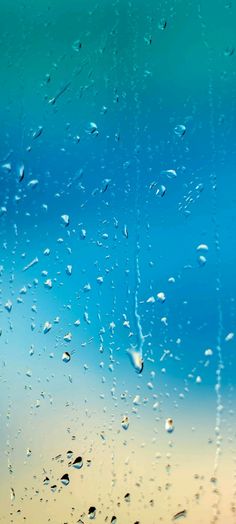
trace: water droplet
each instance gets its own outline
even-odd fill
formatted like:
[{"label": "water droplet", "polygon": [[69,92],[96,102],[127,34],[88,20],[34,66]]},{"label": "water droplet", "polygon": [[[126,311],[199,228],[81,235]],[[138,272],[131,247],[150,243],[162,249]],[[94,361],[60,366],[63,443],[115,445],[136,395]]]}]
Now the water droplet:
[{"label": "water droplet", "polygon": [[129,420],[128,416],[124,416],[122,419],[122,420],[121,424],[123,429],[126,430],[129,428]]},{"label": "water droplet", "polygon": [[61,220],[63,224],[66,228],[68,226],[70,222],[70,218],[69,215],[65,214],[61,215]]},{"label": "water droplet", "polygon": [[8,173],[10,173],[12,169],[11,163],[5,163],[1,165],[2,169]]},{"label": "water droplet", "polygon": [[231,332],[227,334],[225,338],[225,341],[228,342],[232,340],[233,340],[234,336],[234,334],[235,333]]},{"label": "water droplet", "polygon": [[85,239],[86,237],[86,230],[85,229],[81,229],[80,233],[80,237],[81,239]]},{"label": "water droplet", "polygon": [[96,517],[96,507],[92,506],[91,505],[88,511],[88,515],[89,519],[95,519]]},{"label": "water droplet", "polygon": [[81,50],[82,46],[82,44],[80,40],[76,40],[72,45],[73,50],[77,52],[79,52]]},{"label": "water droplet", "polygon": [[22,182],[24,178],[25,173],[24,166],[25,165],[21,165],[19,168],[18,178],[19,182]]},{"label": "water droplet", "polygon": [[111,181],[111,179],[104,179],[102,183],[101,193],[102,191],[102,193],[106,192]]},{"label": "water droplet", "polygon": [[66,270],[67,275],[71,276],[72,274],[72,265],[67,265]]},{"label": "water droplet", "polygon": [[163,170],[161,171],[161,175],[163,175],[167,176],[168,179],[173,179],[177,177],[177,175],[176,170],[172,169],[167,169],[169,170]]},{"label": "water droplet", "polygon": [[179,520],[186,517],[187,515],[187,511],[185,510],[183,510],[177,513],[173,516],[172,520]]},{"label": "water droplet", "polygon": [[163,31],[164,30],[165,30],[167,26],[167,22],[166,19],[162,18],[159,23],[158,26],[159,29]]},{"label": "water droplet", "polygon": [[207,244],[199,244],[196,249],[198,251],[208,251],[209,248],[208,248]]},{"label": "water droplet", "polygon": [[13,305],[11,301],[9,299],[5,304],[4,306],[7,311],[10,312],[11,312],[12,308],[12,304]]},{"label": "water droplet", "polygon": [[174,423],[172,418],[167,418],[165,422],[165,429],[168,433],[172,433],[174,430]]},{"label": "water droplet", "polygon": [[39,262],[39,260],[37,257],[35,258],[27,265],[23,268],[23,271],[26,271],[35,265]]},{"label": "water droplet", "polygon": [[139,405],[140,403],[140,395],[136,395],[133,400],[133,404],[135,405]]},{"label": "water droplet", "polygon": [[44,286],[49,289],[52,289],[52,280],[50,279],[48,279],[44,282]]},{"label": "water droplet", "polygon": [[176,127],[175,125],[174,132],[177,136],[181,137],[185,134],[186,130],[186,127],[183,125],[177,125]]},{"label": "water droplet", "polygon": [[124,237],[128,239],[128,230],[127,225],[124,225],[123,229],[123,233]]},{"label": "water droplet", "polygon": [[0,207],[0,217],[7,213],[7,208],[5,206],[1,206],[3,207]]},{"label": "water droplet", "polygon": [[166,299],[165,293],[163,292],[159,292],[158,294],[157,292],[157,297],[159,302],[164,303]]},{"label": "water droplet", "polygon": [[142,356],[139,351],[130,349],[128,349],[127,352],[130,358],[131,362],[137,373],[142,373],[144,364]]},{"label": "water droplet", "polygon": [[74,461],[72,465],[75,469],[81,469],[83,465],[83,460],[81,456],[78,456]]},{"label": "water droplet", "polygon": [[33,133],[32,137],[34,140],[38,138],[42,133],[43,131],[43,127],[41,126],[39,126],[37,130]]},{"label": "water droplet", "polygon": [[207,356],[212,356],[213,354],[213,353],[212,349],[208,348],[210,349],[206,349],[204,353],[206,357]]},{"label": "water droplet", "polygon": [[61,483],[65,486],[67,486],[69,483],[70,481],[69,476],[67,473],[65,474],[61,477]]},{"label": "water droplet", "polygon": [[201,254],[198,258],[199,265],[202,267],[206,264],[207,260],[205,256],[202,255]]},{"label": "water droplet", "polygon": [[46,321],[43,328],[43,333],[46,334],[51,330],[52,326],[52,324],[48,321]]},{"label": "water droplet", "polygon": [[27,185],[28,187],[33,189],[36,188],[39,183],[38,179],[33,179],[32,181],[31,179]]},{"label": "water droplet", "polygon": [[63,353],[62,358],[62,359],[64,363],[68,363],[71,359],[71,357],[70,353],[66,351],[66,352]]},{"label": "water droplet", "polygon": [[235,50],[233,46],[230,46],[226,48],[224,54],[224,55],[228,57],[233,55]]},{"label": "water droplet", "polygon": [[43,481],[44,486],[45,485],[48,485],[50,481],[50,479],[46,476]]},{"label": "water droplet", "polygon": [[146,302],[149,303],[155,303],[155,299],[154,296],[152,296],[148,298]]},{"label": "water droplet", "polygon": [[72,333],[70,332],[68,333],[63,337],[66,342],[71,342],[72,338]]},{"label": "water droplet", "polygon": [[89,133],[89,134],[97,136],[98,135],[98,131],[97,124],[94,122],[90,122],[87,129],[87,133]]}]

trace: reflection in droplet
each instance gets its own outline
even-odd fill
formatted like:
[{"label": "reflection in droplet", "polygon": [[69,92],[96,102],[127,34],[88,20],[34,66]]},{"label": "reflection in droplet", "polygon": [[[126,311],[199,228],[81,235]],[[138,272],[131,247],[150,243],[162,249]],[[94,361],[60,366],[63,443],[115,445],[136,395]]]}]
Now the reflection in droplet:
[{"label": "reflection in droplet", "polygon": [[95,519],[96,517],[96,507],[92,506],[91,505],[88,511],[88,517],[91,519]]},{"label": "reflection in droplet", "polygon": [[74,51],[79,52],[81,50],[82,46],[82,44],[80,40],[76,40],[73,44],[72,47]]},{"label": "reflection in droplet", "polygon": [[167,418],[165,422],[165,429],[168,433],[172,433],[174,430],[174,423],[172,418]]},{"label": "reflection in droplet", "polygon": [[76,469],[81,469],[83,465],[83,460],[81,456],[78,456],[74,461],[72,464],[72,466]]},{"label": "reflection in droplet", "polygon": [[130,360],[137,373],[141,373],[143,369],[144,364],[143,359],[139,351],[128,349],[127,352],[130,358]]},{"label": "reflection in droplet", "polygon": [[70,218],[69,215],[65,214],[61,215],[61,220],[63,224],[67,227],[68,226],[70,222]]},{"label": "reflection in droplet", "polygon": [[122,419],[121,424],[123,429],[126,430],[129,428],[129,420],[128,416],[124,416]]},{"label": "reflection in droplet", "polygon": [[62,359],[64,363],[68,363],[71,359],[71,356],[69,352],[65,351],[62,356]]},{"label": "reflection in droplet", "polygon": [[90,122],[87,129],[87,133],[91,134],[92,135],[96,135],[94,136],[98,135],[98,131],[97,124],[94,122]]},{"label": "reflection in droplet", "polygon": [[69,483],[70,481],[69,476],[67,473],[65,474],[61,477],[61,483],[65,486],[67,486]]}]

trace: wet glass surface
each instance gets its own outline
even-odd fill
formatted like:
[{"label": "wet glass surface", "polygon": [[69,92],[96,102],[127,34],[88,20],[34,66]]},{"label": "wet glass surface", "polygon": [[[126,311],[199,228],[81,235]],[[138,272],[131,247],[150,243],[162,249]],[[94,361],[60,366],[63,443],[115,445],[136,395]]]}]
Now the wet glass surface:
[{"label": "wet glass surface", "polygon": [[180,520],[193,524],[236,523],[235,360],[235,222],[236,218],[235,143],[235,41],[236,7],[234,0],[159,0],[45,1],[2,0],[0,7],[1,76],[0,209],[0,467],[1,471],[0,522],[40,524],[108,523],[117,524],[165,524]]}]

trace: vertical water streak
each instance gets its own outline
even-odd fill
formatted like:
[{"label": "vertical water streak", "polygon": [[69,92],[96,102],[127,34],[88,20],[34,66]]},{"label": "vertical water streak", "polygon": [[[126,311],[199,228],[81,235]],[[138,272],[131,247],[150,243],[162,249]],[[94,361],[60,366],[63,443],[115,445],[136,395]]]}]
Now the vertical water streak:
[{"label": "vertical water streak", "polygon": [[[209,116],[210,142],[211,154],[210,162],[211,166],[210,180],[212,193],[212,207],[213,205],[212,217],[214,232],[214,237],[216,256],[216,287],[217,307],[218,325],[216,337],[217,366],[216,371],[215,394],[216,392],[216,410],[215,427],[216,445],[213,470],[213,485],[217,484],[217,477],[219,466],[220,457],[222,453],[222,425],[221,414],[223,409],[222,400],[222,372],[224,367],[223,363],[222,346],[223,320],[222,304],[221,300],[222,288],[221,270],[220,247],[220,241],[219,226],[217,218],[217,177],[215,167],[217,165],[216,148],[216,142],[214,116],[213,83],[213,49],[211,48],[206,36],[206,24],[203,18],[201,4],[198,5],[198,14],[201,27],[201,32],[202,40],[207,49],[208,63],[209,63],[208,72],[208,94]],[[221,495],[217,486],[214,490],[216,496],[216,501],[213,507],[213,523],[218,521],[220,513],[220,505]]]},{"label": "vertical water streak", "polygon": [[141,358],[143,358],[143,347],[145,339],[142,329],[141,318],[139,312],[138,302],[139,292],[141,282],[140,267],[139,260],[140,246],[138,232],[140,225],[139,226],[140,218],[140,211],[141,210],[137,209],[137,230],[136,253],[135,260],[136,266],[135,264],[136,270],[136,275],[135,298],[135,306],[134,311],[137,325],[138,341],[138,350],[140,354]]}]

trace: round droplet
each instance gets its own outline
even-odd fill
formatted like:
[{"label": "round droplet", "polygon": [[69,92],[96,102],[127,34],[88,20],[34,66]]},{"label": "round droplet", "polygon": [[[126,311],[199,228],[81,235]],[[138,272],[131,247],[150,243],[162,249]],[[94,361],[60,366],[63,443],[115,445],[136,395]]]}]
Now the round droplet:
[{"label": "round droplet", "polygon": [[157,292],[157,297],[159,302],[164,303],[166,299],[165,294],[164,292],[159,292],[158,294]]},{"label": "round droplet", "polygon": [[212,356],[213,354],[213,353],[212,349],[208,348],[210,349],[206,349],[204,353],[206,357],[207,356]]},{"label": "round droplet", "polygon": [[122,420],[121,424],[123,429],[126,430],[129,428],[129,420],[128,416],[124,416],[122,419]]},{"label": "round droplet", "polygon": [[73,50],[77,52],[79,52],[81,50],[82,46],[82,44],[80,40],[77,40],[73,43],[72,48]]},{"label": "round droplet", "polygon": [[62,359],[64,363],[68,363],[71,359],[71,356],[69,352],[64,352],[62,356]]},{"label": "round droplet", "polygon": [[91,519],[95,519],[96,517],[96,507],[92,506],[91,506],[88,511],[88,517]]},{"label": "round droplet", "polygon": [[177,125],[176,127],[175,125],[174,131],[177,136],[181,137],[185,134],[186,130],[186,127],[183,125]]},{"label": "round droplet", "polygon": [[65,474],[61,477],[61,483],[65,486],[67,486],[69,483],[70,481],[69,476],[67,473]]},{"label": "round droplet", "polygon": [[225,338],[225,341],[228,342],[232,340],[233,340],[234,336],[234,334],[235,333],[231,332],[227,334]]},{"label": "round droplet", "polygon": [[43,481],[44,486],[45,485],[48,485],[50,481],[48,477],[46,476]]},{"label": "round droplet", "polygon": [[172,169],[166,169],[168,170],[163,170],[161,173],[161,175],[165,175],[168,179],[173,179],[177,177],[177,175],[176,170]]},{"label": "round droplet", "polygon": [[87,131],[89,134],[96,135],[98,134],[98,130],[97,125],[95,122],[90,122],[88,126]]},{"label": "round droplet", "polygon": [[70,333],[68,333],[63,337],[64,339],[64,341],[69,342],[67,343],[71,342],[72,338],[72,333],[68,332]]},{"label": "round droplet", "polygon": [[207,260],[205,256],[201,255],[200,255],[198,259],[199,265],[202,267],[206,264]]},{"label": "round droplet", "polygon": [[52,280],[51,279],[47,279],[44,283],[45,288],[50,289],[52,289]]},{"label": "round droplet", "polygon": [[133,400],[133,404],[135,405],[139,405],[140,403],[140,395],[136,395]]},{"label": "round droplet", "polygon": [[75,469],[81,469],[83,465],[83,460],[81,456],[78,456],[74,461],[72,465]]},{"label": "round droplet", "polygon": [[63,224],[66,228],[68,226],[70,222],[70,218],[69,215],[65,214],[61,215],[61,220]]},{"label": "round droplet", "polygon": [[159,185],[156,189],[156,195],[160,197],[163,197],[164,196],[166,192],[166,188],[165,186],[161,184],[162,185]]},{"label": "round droplet", "polygon": [[230,46],[231,47],[227,47],[225,50],[224,55],[228,57],[228,56],[232,56],[234,53],[234,47]]},{"label": "round droplet", "polygon": [[168,433],[172,433],[174,430],[174,423],[172,418],[167,418],[165,422],[165,429]]},{"label": "round droplet", "polygon": [[11,312],[12,308],[12,303],[9,299],[5,304],[4,306],[7,311],[10,312]]}]

